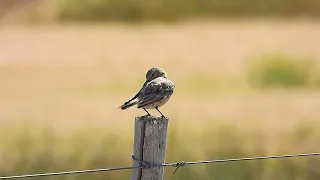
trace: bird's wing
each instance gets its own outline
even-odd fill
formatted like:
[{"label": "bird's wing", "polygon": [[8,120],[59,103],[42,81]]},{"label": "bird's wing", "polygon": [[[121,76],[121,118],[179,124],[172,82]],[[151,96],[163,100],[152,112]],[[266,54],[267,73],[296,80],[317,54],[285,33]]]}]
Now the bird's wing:
[{"label": "bird's wing", "polygon": [[162,99],[173,94],[174,87],[173,83],[169,80],[162,78],[158,78],[148,83],[140,92],[138,107],[139,108],[149,105]]},{"label": "bird's wing", "polygon": [[137,94],[123,104],[124,105],[126,105],[130,103],[134,100],[139,97],[141,91],[147,82],[147,80],[139,91],[138,93],[137,91]]},{"label": "bird's wing", "polygon": [[140,92],[140,90],[138,93],[129,100],[124,103],[124,105],[128,104],[129,103],[133,100],[137,98],[139,96]]}]

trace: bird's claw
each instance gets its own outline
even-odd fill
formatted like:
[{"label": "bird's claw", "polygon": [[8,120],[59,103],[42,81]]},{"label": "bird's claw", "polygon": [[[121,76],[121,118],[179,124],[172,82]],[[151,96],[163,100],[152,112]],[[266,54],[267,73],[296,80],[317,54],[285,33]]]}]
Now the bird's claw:
[{"label": "bird's claw", "polygon": [[169,120],[169,118],[165,116],[162,115],[161,117],[167,119],[165,120]]}]

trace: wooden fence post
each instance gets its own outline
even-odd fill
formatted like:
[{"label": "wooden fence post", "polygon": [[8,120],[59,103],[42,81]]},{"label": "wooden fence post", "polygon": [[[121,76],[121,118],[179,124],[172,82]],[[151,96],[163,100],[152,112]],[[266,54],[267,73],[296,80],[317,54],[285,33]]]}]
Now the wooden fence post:
[{"label": "wooden fence post", "polygon": [[[167,135],[168,125],[168,120],[164,118],[160,117],[146,116],[140,116],[135,118],[134,142],[133,151],[134,157],[139,160],[147,162],[151,164],[162,164],[165,162],[166,152]],[[133,169],[131,175],[131,180],[163,180],[164,167],[151,167],[153,168],[137,169]],[[133,166],[137,166],[141,165],[141,163],[133,160]]]}]

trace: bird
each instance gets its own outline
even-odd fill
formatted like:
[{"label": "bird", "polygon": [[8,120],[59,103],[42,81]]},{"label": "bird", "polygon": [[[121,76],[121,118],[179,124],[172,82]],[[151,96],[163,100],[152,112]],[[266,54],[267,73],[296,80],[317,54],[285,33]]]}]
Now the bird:
[{"label": "bird", "polygon": [[124,110],[131,107],[137,104],[137,108],[142,108],[147,114],[147,116],[151,116],[147,109],[155,109],[160,113],[162,117],[167,119],[159,109],[159,107],[160,107],[167,103],[173,93],[175,88],[175,84],[170,80],[168,79],[167,74],[162,68],[158,67],[154,67],[154,68],[149,69],[146,74],[146,80],[142,87],[135,96],[134,96],[129,100],[119,107],[122,110]]}]

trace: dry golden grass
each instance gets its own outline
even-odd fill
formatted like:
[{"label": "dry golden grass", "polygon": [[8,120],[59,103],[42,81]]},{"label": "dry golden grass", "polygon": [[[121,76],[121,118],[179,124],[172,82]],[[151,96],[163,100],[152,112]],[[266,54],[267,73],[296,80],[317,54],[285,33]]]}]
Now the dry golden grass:
[{"label": "dry golden grass", "polygon": [[[133,115],[134,109],[122,113],[115,108],[132,95],[141,86],[146,69],[155,66],[161,66],[167,70],[171,79],[177,83],[177,90],[172,101],[164,108],[168,115],[173,112],[179,116],[184,113],[179,108],[202,109],[201,114],[210,114],[214,116],[231,116],[228,109],[232,108],[233,116],[238,118],[247,111],[257,112],[254,108],[262,101],[269,101],[261,104],[261,113],[265,112],[274,116],[278,115],[277,106],[284,102],[288,108],[286,116],[304,115],[318,116],[316,106],[319,100],[316,92],[310,93],[302,92],[290,93],[242,93],[250,90],[243,78],[244,62],[247,58],[267,52],[279,51],[296,55],[308,55],[320,59],[318,48],[320,44],[320,24],[313,22],[249,22],[226,22],[190,24],[167,26],[146,26],[138,27],[116,26],[63,26],[17,27],[13,26],[3,27],[0,31],[0,39],[1,87],[0,94],[2,107],[4,119],[12,119],[6,116],[21,116],[25,113],[32,116],[38,114],[36,119],[69,120],[72,115],[76,121],[86,113],[90,113],[93,121],[101,118],[119,116],[126,119]],[[48,111],[63,117],[47,116]],[[304,104],[314,103],[306,108]],[[251,103],[245,103],[248,99]]]},{"label": "dry golden grass", "polygon": [[[308,55],[320,60],[320,26],[319,22],[262,21],[246,21],[240,22],[191,23],[168,26],[153,25],[145,26],[101,25],[82,26],[78,25],[42,26],[5,26],[0,29],[0,123],[3,128],[2,139],[12,135],[19,140],[19,132],[23,122],[30,125],[30,130],[36,129],[33,137],[41,136],[41,131],[35,127],[47,126],[52,128],[60,144],[52,148],[59,153],[64,154],[66,144],[70,141],[59,141],[59,139],[82,131],[87,132],[78,137],[87,137],[86,143],[102,143],[97,136],[113,134],[122,140],[116,145],[125,147],[120,152],[112,151],[116,155],[121,153],[130,155],[134,116],[144,115],[144,111],[133,109],[122,111],[116,108],[133,95],[142,85],[146,71],[152,66],[160,66],[167,70],[169,76],[177,85],[176,91],[167,105],[162,108],[163,113],[171,118],[170,125],[174,135],[174,142],[198,155],[194,160],[214,158],[206,156],[207,152],[216,152],[215,145],[240,137],[247,139],[243,148],[254,154],[256,147],[262,148],[267,153],[285,152],[290,153],[313,151],[320,147],[314,144],[320,136],[319,132],[313,131],[301,138],[307,145],[297,146],[295,135],[306,126],[306,131],[319,126],[320,110],[320,93],[312,90],[268,91],[255,91],[247,85],[244,75],[244,61],[261,53],[278,51],[296,55]],[[15,149],[14,143],[7,139],[6,143],[0,143],[5,155],[0,158],[19,159],[10,149]],[[172,159],[180,157],[179,147],[171,147]],[[219,132],[225,126],[231,128],[231,131]],[[185,138],[191,139],[189,145],[184,142]],[[97,152],[87,147],[85,149],[92,153]],[[10,143],[12,148],[5,150]],[[235,147],[228,144],[222,147]],[[151,113],[157,115],[156,110]],[[89,135],[94,131],[96,135]]]}]

